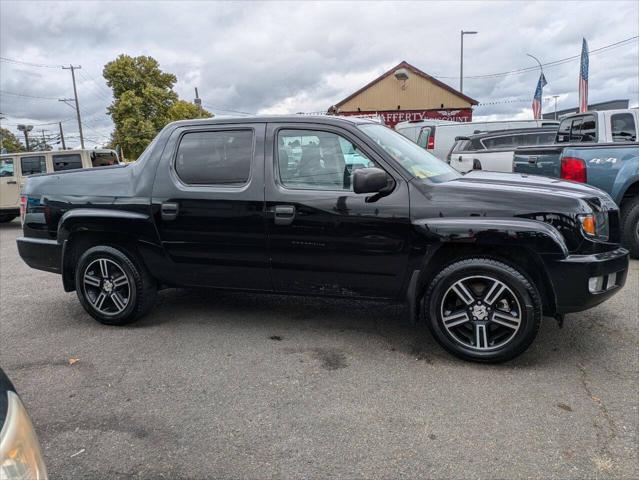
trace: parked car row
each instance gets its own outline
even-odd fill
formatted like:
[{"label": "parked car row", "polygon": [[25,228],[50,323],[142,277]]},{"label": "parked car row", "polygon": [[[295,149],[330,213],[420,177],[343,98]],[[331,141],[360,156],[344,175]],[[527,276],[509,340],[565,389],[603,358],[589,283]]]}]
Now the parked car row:
[{"label": "parked car row", "polygon": [[74,150],[31,152],[23,152],[0,155],[0,223],[11,221],[19,215],[19,193],[27,178],[32,175],[84,168],[90,168],[120,163],[117,154],[114,150],[104,149],[96,149],[94,150]]},{"label": "parked car row", "polygon": [[519,356],[534,341],[544,314],[562,321],[564,314],[590,308],[614,296],[624,285],[628,271],[628,251],[620,246],[619,209],[609,196],[595,187],[541,177],[476,171],[463,175],[403,136],[378,123],[358,118],[288,116],[190,120],[168,124],[135,163],[84,170],[69,170],[28,177],[20,198],[23,235],[17,241],[20,255],[30,267],[60,274],[65,291],[75,291],[84,309],[100,323],[125,326],[151,310],[159,287],[205,287],[246,291],[377,299],[407,303],[411,322],[426,325],[443,348],[464,359],[483,362],[500,362]]},{"label": "parked car row", "polygon": [[[472,136],[457,136],[445,160],[457,170],[464,173],[474,170],[481,170],[541,175],[590,184],[608,193],[621,208],[620,223],[623,243],[635,258],[639,258],[639,142],[639,108],[632,109],[588,112],[570,115],[564,118],[559,125],[550,127],[514,128],[477,133]],[[511,127],[519,122],[512,122]]]}]

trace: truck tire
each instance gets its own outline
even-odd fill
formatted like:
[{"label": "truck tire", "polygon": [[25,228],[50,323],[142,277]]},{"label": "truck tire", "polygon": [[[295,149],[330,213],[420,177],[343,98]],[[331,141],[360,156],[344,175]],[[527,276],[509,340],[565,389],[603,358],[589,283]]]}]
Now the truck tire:
[{"label": "truck tire", "polygon": [[465,360],[488,363],[495,363],[510,360],[521,354],[531,345],[540,328],[542,316],[542,303],[536,287],[519,270],[494,259],[477,257],[458,261],[443,268],[428,285],[424,298],[424,319],[430,331],[438,343],[450,353]]},{"label": "truck tire", "polygon": [[639,260],[639,197],[636,197],[624,203],[621,212],[621,235],[622,245],[629,249],[632,257]]},{"label": "truck tire", "polygon": [[133,322],[149,311],[154,304],[157,293],[157,284],[137,258],[119,247],[101,245],[90,248],[83,253],[77,263],[75,271],[75,284],[78,297],[85,310],[94,318],[101,323],[108,325],[124,325]]}]

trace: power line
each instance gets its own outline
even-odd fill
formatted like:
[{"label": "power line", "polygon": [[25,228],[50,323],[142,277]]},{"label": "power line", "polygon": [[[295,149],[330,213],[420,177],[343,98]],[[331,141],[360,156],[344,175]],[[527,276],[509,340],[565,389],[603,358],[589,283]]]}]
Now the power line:
[{"label": "power line", "polygon": [[[494,78],[538,70],[538,66],[532,66],[504,72],[469,76],[463,77],[466,79],[471,79]],[[638,39],[639,36],[633,36],[617,42],[594,49],[589,51],[589,54],[595,54],[623,46],[634,40]],[[552,67],[573,61],[580,58],[581,54],[576,55],[541,64],[544,67]],[[433,77],[443,79],[457,79],[457,76],[450,76],[432,75]]]},{"label": "power line", "polygon": [[23,65],[28,66],[44,68],[61,68],[62,66],[63,65],[42,64],[17,60],[4,57],[0,57],[0,61],[3,62],[7,63]]},{"label": "power line", "polygon": [[57,98],[51,97],[36,96],[32,95],[15,93],[13,92],[9,92],[4,90],[0,90],[0,95],[6,95],[20,97],[36,99],[53,100],[57,100]]}]

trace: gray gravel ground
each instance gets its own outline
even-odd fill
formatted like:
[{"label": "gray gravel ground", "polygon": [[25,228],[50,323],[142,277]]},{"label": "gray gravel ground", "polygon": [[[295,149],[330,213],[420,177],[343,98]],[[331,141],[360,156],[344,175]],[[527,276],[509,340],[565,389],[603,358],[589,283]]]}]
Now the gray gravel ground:
[{"label": "gray gravel ground", "polygon": [[74,294],[63,293],[59,276],[29,269],[18,257],[14,240],[19,234],[19,223],[0,225],[1,262],[0,299],[0,363],[18,388],[35,424],[52,478],[366,478],[639,478],[638,444],[639,398],[639,262],[634,261],[626,288],[612,300],[592,310],[569,316],[561,332],[554,321],[546,321],[533,347],[519,359],[501,366],[477,365],[456,360],[441,350],[429,336],[407,326],[403,307],[367,302],[178,290],[162,291],[156,308],[140,322],[127,328],[105,327],[87,317]]}]

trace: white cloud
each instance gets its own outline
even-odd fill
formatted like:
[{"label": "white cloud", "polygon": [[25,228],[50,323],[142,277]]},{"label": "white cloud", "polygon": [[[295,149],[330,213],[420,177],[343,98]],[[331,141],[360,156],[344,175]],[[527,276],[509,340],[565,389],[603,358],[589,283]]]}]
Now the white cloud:
[{"label": "white cloud", "polygon": [[[512,2],[358,2],[236,3],[208,2],[70,2],[64,3],[0,2],[0,50],[3,57],[42,64],[82,64],[77,80],[81,106],[87,123],[87,136],[99,141],[108,138],[112,125],[105,111],[111,97],[101,75],[103,65],[121,53],[150,55],[158,59],[162,68],[177,75],[176,91],[186,100],[191,100],[197,86],[204,103],[222,115],[228,110],[267,113],[323,111],[403,59],[432,75],[441,75],[446,83],[458,88],[460,29],[477,30],[480,34],[466,37],[464,71],[467,77],[534,66],[528,52],[547,62],[579,54],[582,36],[588,39],[591,50],[639,34],[639,2]],[[619,48],[591,56],[590,98],[593,102],[625,97],[639,105],[639,41]],[[479,101],[493,100],[493,104],[477,107],[476,116],[499,118],[531,116],[529,100],[537,83],[538,71],[496,78],[466,78],[464,92]],[[0,66],[0,87],[3,91],[38,96],[60,98],[73,96],[68,70],[21,66],[2,62]],[[73,117],[73,110],[60,102],[2,95],[0,109],[7,118],[3,124],[52,122]],[[558,109],[576,106],[578,60],[545,69],[548,82],[544,95],[560,94]],[[74,120],[63,123],[70,136],[77,134]],[[525,100],[511,103],[494,103],[504,98]],[[552,111],[553,100],[547,100],[544,109]]]}]

